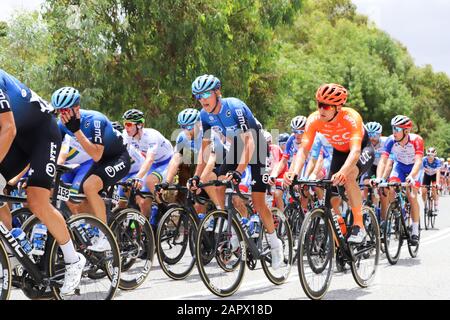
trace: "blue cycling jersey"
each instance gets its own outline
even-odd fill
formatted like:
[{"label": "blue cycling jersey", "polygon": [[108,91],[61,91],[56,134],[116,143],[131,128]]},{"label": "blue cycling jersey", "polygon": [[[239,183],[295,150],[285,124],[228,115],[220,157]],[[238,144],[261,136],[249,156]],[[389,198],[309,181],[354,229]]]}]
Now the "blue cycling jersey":
[{"label": "blue cycling jersey", "polygon": [[[189,150],[195,154],[199,154],[198,153],[202,144],[203,134],[203,130],[201,130],[195,139],[190,139],[183,130],[178,135],[176,141],[175,152],[182,153],[183,149]],[[223,154],[225,147],[218,135],[213,133],[213,144],[214,152]]]},{"label": "blue cycling jersey", "polygon": [[424,173],[431,176],[432,175],[434,175],[439,171],[442,166],[442,164],[441,160],[436,157],[434,159],[431,163],[428,161],[427,157],[424,157],[423,160],[422,164],[423,164]]},{"label": "blue cycling jersey", "polygon": [[[80,128],[84,135],[94,144],[103,145],[104,149],[102,159],[107,159],[121,154],[127,149],[123,141],[122,137],[118,131],[114,131],[110,122],[106,116],[99,112],[91,110],[86,110],[80,109],[81,123]],[[64,126],[60,119],[58,123],[62,136],[66,134],[74,137],[74,134]]]},{"label": "blue cycling jersey", "polygon": [[317,132],[311,151],[311,157],[317,160],[319,157],[321,150],[323,154],[323,159],[331,159],[333,152],[333,148],[331,145],[322,134],[318,133]]},{"label": "blue cycling jersey", "polygon": [[41,112],[49,113],[55,110],[49,104],[17,79],[4,71],[5,70],[0,69],[0,113],[11,111],[13,111],[17,130],[18,129],[30,123],[33,123],[35,120],[28,110],[29,107],[40,108]]},{"label": "blue cycling jersey", "polygon": [[221,98],[220,100],[222,105],[219,113],[215,114],[209,113],[204,110],[201,110],[200,114],[203,130],[205,134],[204,138],[211,139],[211,129],[220,135],[230,138],[233,138],[237,136],[241,133],[246,132],[251,129],[259,131],[254,117],[252,113],[245,103],[236,98]]},{"label": "blue cycling jersey", "polygon": [[297,152],[300,145],[296,143],[295,136],[293,133],[289,138],[286,144],[285,150],[283,156],[284,158],[288,159],[289,164],[290,162],[290,161]]}]

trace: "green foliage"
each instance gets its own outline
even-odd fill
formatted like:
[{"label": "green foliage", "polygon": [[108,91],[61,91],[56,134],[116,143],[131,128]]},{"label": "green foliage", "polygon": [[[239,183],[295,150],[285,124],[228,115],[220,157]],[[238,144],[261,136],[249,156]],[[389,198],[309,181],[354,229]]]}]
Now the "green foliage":
[{"label": "green foliage", "polygon": [[384,127],[384,134],[390,135],[390,119],[397,114],[406,114],[414,120],[416,132],[423,136],[427,146],[436,146],[441,153],[450,148],[450,79],[446,74],[433,72],[431,66],[416,67],[406,48],[369,22],[367,17],[358,14],[351,0],[119,0],[47,0],[41,11],[42,17],[37,13],[25,13],[14,17],[6,24],[0,22],[0,66],[26,83],[34,90],[48,99],[53,91],[61,86],[70,85],[79,88],[83,95],[82,106],[106,113],[111,119],[118,119],[125,110],[134,107],[146,111],[148,124],[168,135],[175,126],[176,114],[187,106],[199,106],[191,99],[190,84],[199,75],[206,73],[218,76],[222,80],[224,96],[235,96],[246,102],[258,118],[269,128],[288,130],[290,119],[299,114],[307,115],[316,109],[314,98],[317,87],[324,82],[338,82],[349,89],[348,105],[359,111],[365,121],[379,121]]}]

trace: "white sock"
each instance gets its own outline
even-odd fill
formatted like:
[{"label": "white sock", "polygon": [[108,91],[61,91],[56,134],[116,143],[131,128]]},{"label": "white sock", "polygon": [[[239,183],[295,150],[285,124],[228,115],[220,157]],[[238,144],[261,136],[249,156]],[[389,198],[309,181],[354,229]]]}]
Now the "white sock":
[{"label": "white sock", "polygon": [[275,231],[272,233],[267,233],[267,237],[270,245],[272,249],[275,249],[279,247],[280,242]]},{"label": "white sock", "polygon": [[416,222],[412,222],[411,227],[412,225],[412,234],[414,235],[418,235],[419,233],[419,223]]},{"label": "white sock", "polygon": [[64,260],[66,264],[71,264],[75,263],[79,261],[79,258],[73,244],[71,238],[66,244],[62,245],[60,245],[60,247],[63,252]]}]

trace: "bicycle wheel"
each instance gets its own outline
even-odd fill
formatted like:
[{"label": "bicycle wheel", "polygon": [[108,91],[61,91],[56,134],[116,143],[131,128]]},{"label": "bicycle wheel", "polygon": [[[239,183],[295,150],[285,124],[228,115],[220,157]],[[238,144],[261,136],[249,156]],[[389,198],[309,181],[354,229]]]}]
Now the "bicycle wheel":
[{"label": "bicycle wheel", "polygon": [[[245,271],[246,251],[246,247],[242,232],[239,223],[236,219],[232,219],[231,233],[228,232],[228,215],[226,211],[220,210],[216,210],[207,214],[198,227],[198,233],[196,241],[196,261],[200,276],[206,287],[214,294],[221,297],[225,297],[230,296],[237,291],[242,281]],[[211,237],[210,232],[206,231],[206,225],[210,218],[214,218],[213,237]],[[215,259],[208,262],[203,257],[210,254],[211,251],[214,255]]]},{"label": "bicycle wheel", "polygon": [[21,228],[24,223],[27,219],[33,215],[29,208],[23,207],[21,208],[16,209],[12,211],[11,212],[12,220],[12,224],[13,228]]},{"label": "bicycle wheel", "polygon": [[401,209],[396,201],[388,206],[386,219],[384,229],[384,243],[386,256],[389,262],[389,263],[393,265],[397,263],[399,258],[403,241],[402,234],[402,226]]},{"label": "bicycle wheel", "polygon": [[427,198],[425,202],[424,209],[424,220],[425,228],[427,231],[430,227],[431,229],[431,220],[430,218],[431,212],[430,212],[432,207],[431,206],[431,202],[427,195]]},{"label": "bicycle wheel", "polygon": [[271,211],[275,226],[275,230],[279,239],[283,242],[284,261],[284,265],[280,268],[276,270],[271,267],[271,249],[267,237],[267,231],[262,227],[262,251],[261,262],[263,270],[269,281],[276,285],[281,285],[287,280],[291,270],[293,261],[293,240],[291,230],[286,218],[279,208],[272,208]]},{"label": "bicycle wheel", "polygon": [[[79,286],[74,295],[70,296],[61,296],[59,287],[53,287],[54,295],[59,299],[84,300],[109,300],[113,298],[118,287],[120,279],[121,262],[119,249],[113,234],[107,225],[100,220],[90,215],[77,215],[72,217],[66,222],[76,250],[85,256],[87,261],[83,271],[82,277]],[[62,285],[64,279],[65,265],[61,248],[57,242],[53,240],[50,247],[49,263],[49,274],[51,279],[58,281]],[[88,233],[91,230],[97,230],[105,236],[110,246],[110,250],[102,252],[95,252],[88,249],[92,244],[91,239]],[[107,276],[99,279],[92,279],[89,274],[99,269],[104,271]]]},{"label": "bicycle wheel", "polygon": [[316,300],[323,298],[329,287],[333,273],[334,244],[331,227],[323,209],[317,208],[306,215],[299,236],[299,245],[297,261],[300,282],[304,291],[309,298]]},{"label": "bicycle wheel", "polygon": [[[413,258],[417,257],[420,243],[420,235],[421,231],[420,230],[420,221],[419,224],[419,240],[417,243],[417,245],[412,245],[409,240],[407,241],[408,249],[409,252],[411,257]],[[412,230],[411,222],[412,224],[412,219],[410,216],[406,222],[406,225],[409,231],[409,234],[411,234]]]},{"label": "bicycle wheel", "polygon": [[[196,223],[192,216],[182,207],[177,207],[167,211],[161,219],[157,229],[156,242],[157,254],[160,266],[166,275],[175,280],[181,280],[186,278],[192,271],[195,265],[195,239],[197,232],[197,228]],[[188,244],[192,250],[187,250]]]},{"label": "bicycle wheel", "polygon": [[431,228],[435,229],[435,222],[436,216],[434,208],[435,203],[433,202],[436,200],[432,199],[430,206],[430,208],[433,208],[430,211],[430,222]]},{"label": "bicycle wheel", "polygon": [[134,209],[128,208],[122,210],[115,215],[114,221],[111,225],[111,229],[117,240],[121,256],[121,270],[119,288],[123,290],[131,290],[140,286],[146,279],[152,267],[155,248],[153,231],[149,222],[140,212]]},{"label": "bicycle wheel", "polygon": [[[0,280],[1,284],[0,289],[0,300],[8,300],[10,295],[11,287],[11,266],[9,262],[8,255],[1,240],[0,242]],[[1,224],[2,232],[7,232],[8,230]]]},{"label": "bicycle wheel", "polygon": [[364,206],[362,211],[364,226],[367,232],[367,236],[364,242],[356,246],[351,246],[356,261],[352,261],[351,266],[352,275],[359,286],[365,288],[373,281],[379,261],[380,251],[380,232],[375,212],[371,207]]}]

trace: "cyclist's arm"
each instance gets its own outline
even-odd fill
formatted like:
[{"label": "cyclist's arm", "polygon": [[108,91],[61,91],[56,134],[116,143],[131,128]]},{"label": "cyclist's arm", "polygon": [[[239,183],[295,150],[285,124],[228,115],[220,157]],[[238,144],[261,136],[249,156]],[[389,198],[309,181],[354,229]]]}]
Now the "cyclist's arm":
[{"label": "cyclist's arm", "polygon": [[415,160],[414,165],[412,169],[410,174],[413,178],[417,180],[416,177],[418,178],[419,172],[422,166],[422,155],[418,154],[415,155]]},{"label": "cyclist's arm", "polygon": [[270,176],[274,177],[278,177],[281,170],[285,167],[288,162],[288,160],[283,156],[279,162],[275,165],[270,175]]},{"label": "cyclist's arm", "polygon": [[250,131],[240,134],[242,141],[244,141],[244,145],[243,152],[242,152],[239,164],[236,170],[242,174],[245,170],[250,161],[255,150],[255,143],[252,135]]},{"label": "cyclist's arm", "polygon": [[200,148],[197,159],[198,162],[194,175],[199,177],[204,170],[207,163],[205,160],[203,155],[206,149],[211,142],[211,140],[209,139],[203,139],[202,142],[201,148]]},{"label": "cyclist's arm", "polygon": [[30,168],[30,164],[28,164],[22,172],[21,172],[16,176],[9,181],[8,184],[8,185],[15,186],[19,181],[26,173],[29,169]]},{"label": "cyclist's arm", "polygon": [[145,178],[144,177],[151,167],[154,161],[154,155],[153,150],[148,150],[146,156],[145,160],[141,167],[139,171],[136,175],[137,178],[141,179]]},{"label": "cyclist's arm", "polygon": [[303,142],[302,144],[298,150],[289,169],[289,171],[295,173],[293,174],[299,175],[302,168],[303,167],[309,152],[303,145]]},{"label": "cyclist's arm", "polygon": [[175,152],[169,164],[168,169],[167,175],[166,182],[171,183],[172,183],[175,176],[178,170],[178,169],[182,162],[182,156],[179,152]]},{"label": "cyclist's arm", "polygon": [[[0,142],[1,140],[0,149],[0,164],[4,159],[4,158],[8,152],[17,133],[14,119],[13,112],[9,111],[9,112],[0,113]],[[2,100],[5,101],[7,100]]]},{"label": "cyclist's arm", "polygon": [[320,155],[318,160],[317,161],[317,162],[312,173],[317,177],[317,176],[322,168],[323,166],[324,160],[323,155]]},{"label": "cyclist's arm", "polygon": [[[67,142],[67,138],[65,138],[61,147],[57,162],[58,165],[64,165],[68,156],[68,155],[70,148],[68,143]],[[65,136],[68,137],[68,136],[69,135]]]},{"label": "cyclist's arm", "polygon": [[74,133],[74,134],[78,141],[89,156],[96,162],[97,162],[102,158],[104,150],[104,146],[99,144],[95,144],[90,141],[89,140],[83,133],[80,129]]},{"label": "cyclist's arm", "polygon": [[310,157],[310,159],[306,168],[305,172],[305,176],[308,177],[309,177],[314,170],[315,166],[318,161],[319,160],[312,157]]},{"label": "cyclist's arm", "polygon": [[440,185],[440,170],[441,169],[437,170],[436,177],[436,184],[439,185]]},{"label": "cyclist's arm", "polygon": [[208,161],[202,173],[202,175],[204,175],[208,174],[214,170],[216,163],[216,161],[217,157],[215,152],[210,152],[208,157]]}]

